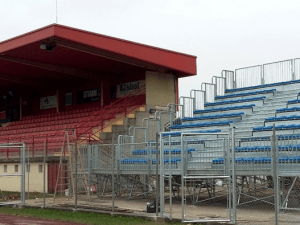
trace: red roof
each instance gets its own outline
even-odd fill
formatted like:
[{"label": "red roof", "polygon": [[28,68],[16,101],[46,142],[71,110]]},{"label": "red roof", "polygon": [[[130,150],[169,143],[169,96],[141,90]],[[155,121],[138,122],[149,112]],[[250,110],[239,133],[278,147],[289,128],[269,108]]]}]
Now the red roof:
[{"label": "red roof", "polygon": [[[77,29],[55,24],[47,26],[8,40],[0,42],[0,77],[14,75],[22,80],[22,76],[27,76],[33,79],[42,77],[47,78],[68,79],[75,75],[82,78],[89,77],[102,77],[111,73],[115,73],[124,72],[129,74],[137,70],[150,70],[160,72],[173,73],[180,77],[190,76],[196,74],[196,57],[194,56],[159,48],[137,43]],[[48,43],[52,42],[56,44],[54,51],[48,52],[39,48],[42,42]]]}]

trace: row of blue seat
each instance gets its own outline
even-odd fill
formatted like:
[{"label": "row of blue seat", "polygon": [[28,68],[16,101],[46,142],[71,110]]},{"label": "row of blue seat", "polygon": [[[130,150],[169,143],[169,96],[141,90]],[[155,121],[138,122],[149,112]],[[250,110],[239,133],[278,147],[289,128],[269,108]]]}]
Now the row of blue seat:
[{"label": "row of blue seat", "polygon": [[[271,157],[247,157],[249,158],[243,157],[238,157],[240,158],[236,158],[235,161],[237,163],[271,163]],[[279,157],[278,159],[279,163],[300,163],[300,156],[286,156],[282,157]],[[212,162],[214,164],[224,164],[224,158],[216,158],[218,159],[213,159]]]},{"label": "row of blue seat", "polygon": [[[300,124],[290,124],[286,125],[279,125],[275,126],[275,129],[278,130],[293,129],[300,129]],[[258,127],[254,127],[253,130],[254,131],[265,131],[272,130],[273,128],[273,126],[262,126]]]},{"label": "row of blue seat", "polygon": [[[222,131],[219,129],[215,129],[213,130],[197,131],[189,131],[188,133],[217,133]],[[186,133],[187,132],[170,132],[168,133],[163,133],[162,136],[181,136],[182,133]]]},{"label": "row of blue seat", "polygon": [[[252,137],[248,138],[241,138],[241,142],[258,141],[270,141],[270,137]],[[278,140],[289,140],[298,139],[300,138],[300,134],[289,134],[287,135],[278,135]]]},{"label": "row of blue seat", "polygon": [[[148,160],[146,159],[122,159],[121,162],[121,164],[147,164],[148,162]],[[176,163],[181,161],[181,159],[179,158],[173,158],[175,159],[171,159],[171,164],[178,164]],[[168,159],[164,159],[164,163],[166,164],[170,162],[170,160]],[[152,159],[152,164],[156,164],[156,159]],[[160,164],[160,161],[159,162]]]},{"label": "row of blue seat", "polygon": [[262,100],[266,98],[266,96],[259,96],[261,97],[246,98],[242,99],[230,100],[219,102],[213,102],[205,103],[204,105],[205,107],[208,106],[222,105],[227,104],[241,103],[242,102],[255,101]]},{"label": "row of blue seat", "polygon": [[234,106],[226,107],[222,107],[210,109],[200,110],[196,110],[195,109],[194,114],[198,114],[210,112],[224,111],[233,110],[242,109],[246,109],[251,108],[255,106],[255,104],[250,104],[246,105]]},{"label": "row of blue seat", "polygon": [[293,107],[289,108],[281,108],[276,110],[276,112],[281,113],[279,112],[284,112],[299,111],[300,109],[300,107]]},{"label": "row of blue seat", "polygon": [[[189,140],[185,142],[187,142],[187,144],[202,144],[205,142],[201,140]],[[164,143],[163,141],[164,145],[169,145],[171,142],[171,146],[174,145],[179,145],[182,143],[179,141],[174,141],[168,142],[170,141],[164,141]],[[154,147],[156,143],[155,141],[151,141],[146,145]],[[174,133],[178,133],[182,134],[179,132],[171,132]],[[222,130],[218,130],[219,133]]]},{"label": "row of blue seat", "polygon": [[[270,141],[270,137],[251,137],[247,138],[241,138],[241,142],[258,141]],[[289,140],[298,139],[300,138],[300,134],[289,134],[287,135],[278,135],[278,140]]]},{"label": "row of blue seat", "polygon": [[247,146],[249,147],[236,147],[236,151],[239,152],[251,152],[256,151],[254,152],[261,151],[269,151],[271,150],[271,146],[249,146],[251,147]]},{"label": "row of blue seat", "polygon": [[216,96],[215,98],[216,100],[219,99],[231,98],[236,97],[240,97],[249,95],[253,95],[262,94],[271,93],[276,91],[276,89],[270,89],[268,90],[256,91],[248,92],[233,94],[226,95],[220,96]]},{"label": "row of blue seat", "polygon": [[174,125],[169,128],[174,129],[191,128],[200,127],[217,126],[222,126],[229,125],[234,122],[231,120],[226,121],[212,122],[202,123],[190,124],[178,125]]},{"label": "row of blue seat", "polygon": [[243,112],[236,112],[238,113],[234,113],[218,114],[206,116],[190,117],[183,118],[182,121],[190,121],[197,120],[212,119],[223,118],[234,117],[241,116],[245,113]]},{"label": "row of blue seat", "polygon": [[288,104],[291,104],[300,103],[300,99],[295,99],[287,101]]},{"label": "row of blue seat", "polygon": [[[247,157],[249,158],[243,157],[238,157],[240,158],[236,158],[235,161],[237,163],[269,163],[271,162],[271,158],[269,157]],[[222,156],[221,158],[213,159],[212,162],[214,164],[224,164],[224,159]]]},{"label": "row of blue seat", "polygon": [[289,116],[272,117],[269,117],[264,120],[267,122],[273,121],[277,121],[292,120],[298,120],[300,119],[300,115],[291,115]]},{"label": "row of blue seat", "polygon": [[[132,151],[132,155],[146,155],[151,153],[152,154],[156,154],[156,150],[148,150],[143,149],[139,150],[134,150]],[[171,149],[171,154],[181,154],[181,149]],[[188,148],[187,151],[187,153],[191,153],[191,152],[195,151],[195,148]],[[164,154],[169,154],[170,151],[167,148],[165,151],[164,149]],[[157,152],[160,153],[160,151]]]},{"label": "row of blue seat", "polygon": [[285,85],[289,84],[298,83],[300,82],[300,80],[294,80],[292,81],[280,82],[276,83],[260,85],[247,87],[231,89],[226,89],[225,92],[226,93],[240,91],[255,89],[260,88],[272,87],[274,86]]},{"label": "row of blue seat", "polygon": [[[249,146],[247,147],[236,147],[236,151],[239,152],[252,152],[265,151],[269,151],[271,150],[271,146]],[[278,146],[278,150],[282,151],[299,150],[300,150],[300,144],[296,145],[288,145]]]}]

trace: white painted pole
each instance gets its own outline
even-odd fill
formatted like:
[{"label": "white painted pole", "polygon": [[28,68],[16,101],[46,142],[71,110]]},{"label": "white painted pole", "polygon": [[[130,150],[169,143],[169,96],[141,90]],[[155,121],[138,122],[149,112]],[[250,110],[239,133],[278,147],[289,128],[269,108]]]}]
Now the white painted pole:
[{"label": "white painted pole", "polygon": [[56,1],[56,24],[58,24],[58,20],[57,9],[57,0]]}]

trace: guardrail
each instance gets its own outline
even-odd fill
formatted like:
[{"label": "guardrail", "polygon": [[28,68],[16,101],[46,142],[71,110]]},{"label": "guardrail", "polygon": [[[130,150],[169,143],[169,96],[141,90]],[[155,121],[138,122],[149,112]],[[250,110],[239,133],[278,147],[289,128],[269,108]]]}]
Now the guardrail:
[{"label": "guardrail", "polygon": [[291,59],[259,65],[241,68],[235,70],[235,79],[234,77],[235,88],[239,88],[251,86],[281,82],[294,80],[296,79],[300,79],[300,57],[295,59]]}]

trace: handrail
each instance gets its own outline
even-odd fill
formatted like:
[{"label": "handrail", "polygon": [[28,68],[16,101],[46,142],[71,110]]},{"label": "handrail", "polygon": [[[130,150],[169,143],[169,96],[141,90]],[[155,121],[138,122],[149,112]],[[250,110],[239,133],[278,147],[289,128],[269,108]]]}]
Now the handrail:
[{"label": "handrail", "polygon": [[[78,136],[76,137],[78,138],[88,133],[92,130],[97,127],[100,127],[90,135],[94,136],[101,131],[112,124],[114,122],[104,125],[104,122],[108,121],[114,118],[115,115],[120,113],[124,114],[123,117],[124,117],[129,113],[136,110],[136,109],[142,105],[144,105],[144,101],[139,103],[140,99],[140,95],[145,93],[145,86],[143,86],[139,89],[137,89],[131,92],[122,98],[109,105],[105,107],[99,111],[97,111],[88,117],[83,119],[78,123],[76,127]],[[138,102],[135,101],[137,98]],[[131,109],[127,108],[131,107]],[[131,104],[134,103],[134,105]]]}]

